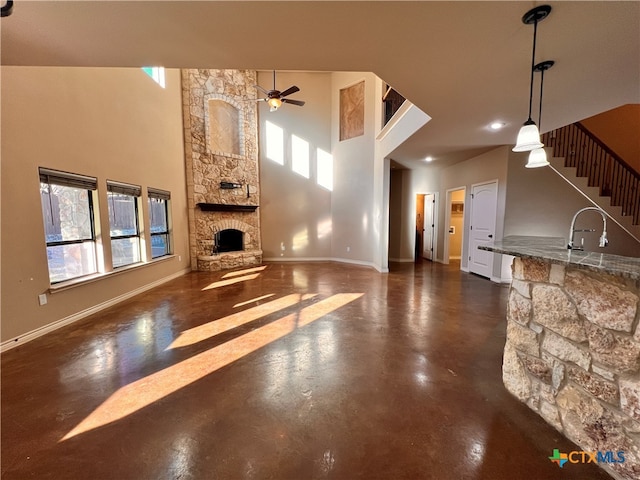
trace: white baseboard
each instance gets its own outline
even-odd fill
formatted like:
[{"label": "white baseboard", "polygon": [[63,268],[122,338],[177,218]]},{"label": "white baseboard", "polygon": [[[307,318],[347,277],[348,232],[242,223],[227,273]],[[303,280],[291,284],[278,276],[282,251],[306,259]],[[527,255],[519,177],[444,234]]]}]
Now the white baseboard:
[{"label": "white baseboard", "polygon": [[264,257],[262,261],[269,262],[327,262],[334,261],[334,259],[330,257]]},{"label": "white baseboard", "polygon": [[401,263],[413,263],[416,261],[412,258],[389,258],[389,261]]},{"label": "white baseboard", "polygon": [[263,261],[268,262],[333,262],[344,263],[362,266],[366,266],[374,269],[382,273],[388,273],[388,268],[384,269],[374,263],[356,260],[333,257],[268,257],[263,259]]},{"label": "white baseboard", "polygon": [[491,276],[490,279],[493,282],[503,284],[509,284],[511,283],[511,279],[510,278],[506,278]]},{"label": "white baseboard", "polygon": [[149,290],[192,271],[188,268],[175,273],[167,277],[160,279],[131,291],[108,300],[66,317],[43,326],[19,336],[8,340],[0,344],[0,353],[28,342],[84,318],[128,299],[134,296]]}]

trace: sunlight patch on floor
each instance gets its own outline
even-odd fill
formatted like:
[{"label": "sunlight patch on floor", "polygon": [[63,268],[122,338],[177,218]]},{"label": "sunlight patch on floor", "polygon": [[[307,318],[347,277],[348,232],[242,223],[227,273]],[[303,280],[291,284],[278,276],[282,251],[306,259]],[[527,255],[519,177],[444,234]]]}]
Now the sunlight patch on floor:
[{"label": "sunlight patch on floor", "polygon": [[120,388],[79,424],[60,440],[62,442],[78,435],[122,419],[195,382],[223,367],[300,328],[363,296],[363,293],[343,293],[334,295],[304,308],[257,329],[187,359]]},{"label": "sunlight patch on floor", "polygon": [[197,343],[237,327],[271,314],[278,311],[292,306],[301,302],[315,297],[318,294],[291,294],[258,306],[217,319],[207,323],[182,332],[167,348],[166,350],[183,347]]},{"label": "sunlight patch on floor", "polygon": [[257,267],[251,268],[250,268],[237,271],[229,272],[222,276],[222,279],[225,279],[235,277],[241,275],[251,274],[251,273],[264,271],[263,270],[267,267],[265,265]]},{"label": "sunlight patch on floor", "polygon": [[214,282],[207,286],[202,289],[201,291],[209,290],[242,282],[255,279],[261,274],[257,273],[255,274],[242,276]]},{"label": "sunlight patch on floor", "polygon": [[237,308],[256,302],[269,298],[275,295],[276,294],[269,294],[258,297],[242,302],[238,303],[233,306],[233,308]]}]

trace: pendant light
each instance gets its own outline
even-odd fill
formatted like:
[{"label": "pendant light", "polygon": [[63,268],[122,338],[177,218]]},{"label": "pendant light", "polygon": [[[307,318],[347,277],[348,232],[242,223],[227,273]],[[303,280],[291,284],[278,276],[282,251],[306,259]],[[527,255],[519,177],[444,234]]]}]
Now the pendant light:
[{"label": "pendant light", "polygon": [[[544,147],[540,147],[531,151],[529,155],[527,164],[524,166],[527,168],[537,168],[547,166],[549,165]],[[540,97],[538,125],[541,127],[541,118],[542,108],[543,92],[544,72],[553,66],[555,62],[550,60],[537,63],[532,70],[535,72],[540,72],[541,76],[540,89]]]},{"label": "pendant light", "polygon": [[551,10],[551,6],[547,5],[542,5],[529,10],[522,18],[522,22],[528,25],[533,23],[534,27],[533,43],[530,82],[529,109],[528,119],[521,128],[518,134],[516,146],[512,149],[515,152],[521,152],[530,151],[543,146],[540,140],[540,134],[537,126],[531,117],[532,109],[535,56],[537,33],[537,26],[539,22],[547,17]]}]

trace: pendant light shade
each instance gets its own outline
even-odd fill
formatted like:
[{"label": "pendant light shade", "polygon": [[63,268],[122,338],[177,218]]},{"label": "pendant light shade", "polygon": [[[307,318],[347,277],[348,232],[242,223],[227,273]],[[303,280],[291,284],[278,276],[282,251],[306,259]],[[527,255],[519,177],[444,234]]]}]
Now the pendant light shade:
[{"label": "pendant light shade", "polygon": [[537,168],[547,166],[550,164],[547,159],[546,149],[542,148],[537,148],[532,150],[529,155],[527,164],[524,166],[527,168]]},{"label": "pendant light shade", "polygon": [[540,134],[537,125],[530,118],[521,128],[518,134],[516,146],[511,151],[520,152],[532,151],[532,150],[544,147],[540,140]]},{"label": "pendant light shade", "polygon": [[529,10],[522,18],[523,23],[528,25],[533,24],[534,28],[531,66],[530,77],[529,109],[528,119],[521,128],[518,135],[516,145],[512,150],[515,152],[525,152],[544,147],[540,140],[540,133],[536,125],[531,116],[532,110],[534,71],[537,33],[538,22],[545,19],[549,14],[551,10],[551,6],[547,5],[542,5]]}]

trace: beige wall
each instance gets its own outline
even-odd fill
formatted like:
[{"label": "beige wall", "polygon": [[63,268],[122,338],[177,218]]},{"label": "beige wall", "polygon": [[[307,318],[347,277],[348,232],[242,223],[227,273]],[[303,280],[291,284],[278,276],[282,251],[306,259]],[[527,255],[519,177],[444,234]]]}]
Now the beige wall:
[{"label": "beige wall", "polygon": [[403,193],[403,170],[391,170],[390,175],[389,214],[389,259],[392,261],[399,261],[401,258],[401,247],[403,223],[402,201]]},{"label": "beige wall", "polygon": [[[304,100],[305,106],[284,105],[275,112],[270,112],[265,102],[259,102],[261,199],[260,204],[262,246],[264,259],[323,258],[331,257],[332,222],[331,213],[331,191],[317,183],[317,148],[331,154],[331,75],[327,73],[297,73],[277,72],[277,88],[282,91],[292,85],[298,86],[301,90],[289,98]],[[265,124],[268,121],[284,130],[284,166],[266,158]],[[305,178],[292,170],[291,138],[293,134],[309,142],[310,160],[310,178]],[[271,72],[258,72],[258,84],[269,90],[273,87],[273,77]]]},{"label": "beige wall", "polygon": [[638,172],[640,172],[640,104],[628,104],[586,119],[581,121],[584,126]]},{"label": "beige wall", "polygon": [[[113,300],[145,286],[180,273],[188,267],[187,222],[179,70],[168,70],[166,76],[167,86],[163,90],[139,69],[89,68],[2,67],[2,126],[1,204],[2,208],[2,341],[15,338]],[[143,209],[146,205],[146,187],[151,186],[170,191],[172,196],[173,246],[175,257],[136,269],[108,276],[97,281],[48,295],[48,305],[38,306],[38,295],[49,291],[49,281],[39,189],[39,166],[97,177],[100,205],[106,205],[106,179],[141,185],[143,189]],[[107,207],[100,210],[100,224],[108,226]],[[106,241],[105,254],[110,256],[109,245]]]},{"label": "beige wall", "polygon": [[399,169],[390,171],[389,216],[389,260],[406,262],[414,260],[415,252],[416,222],[416,197],[411,188],[411,177],[413,172],[410,170]]}]

